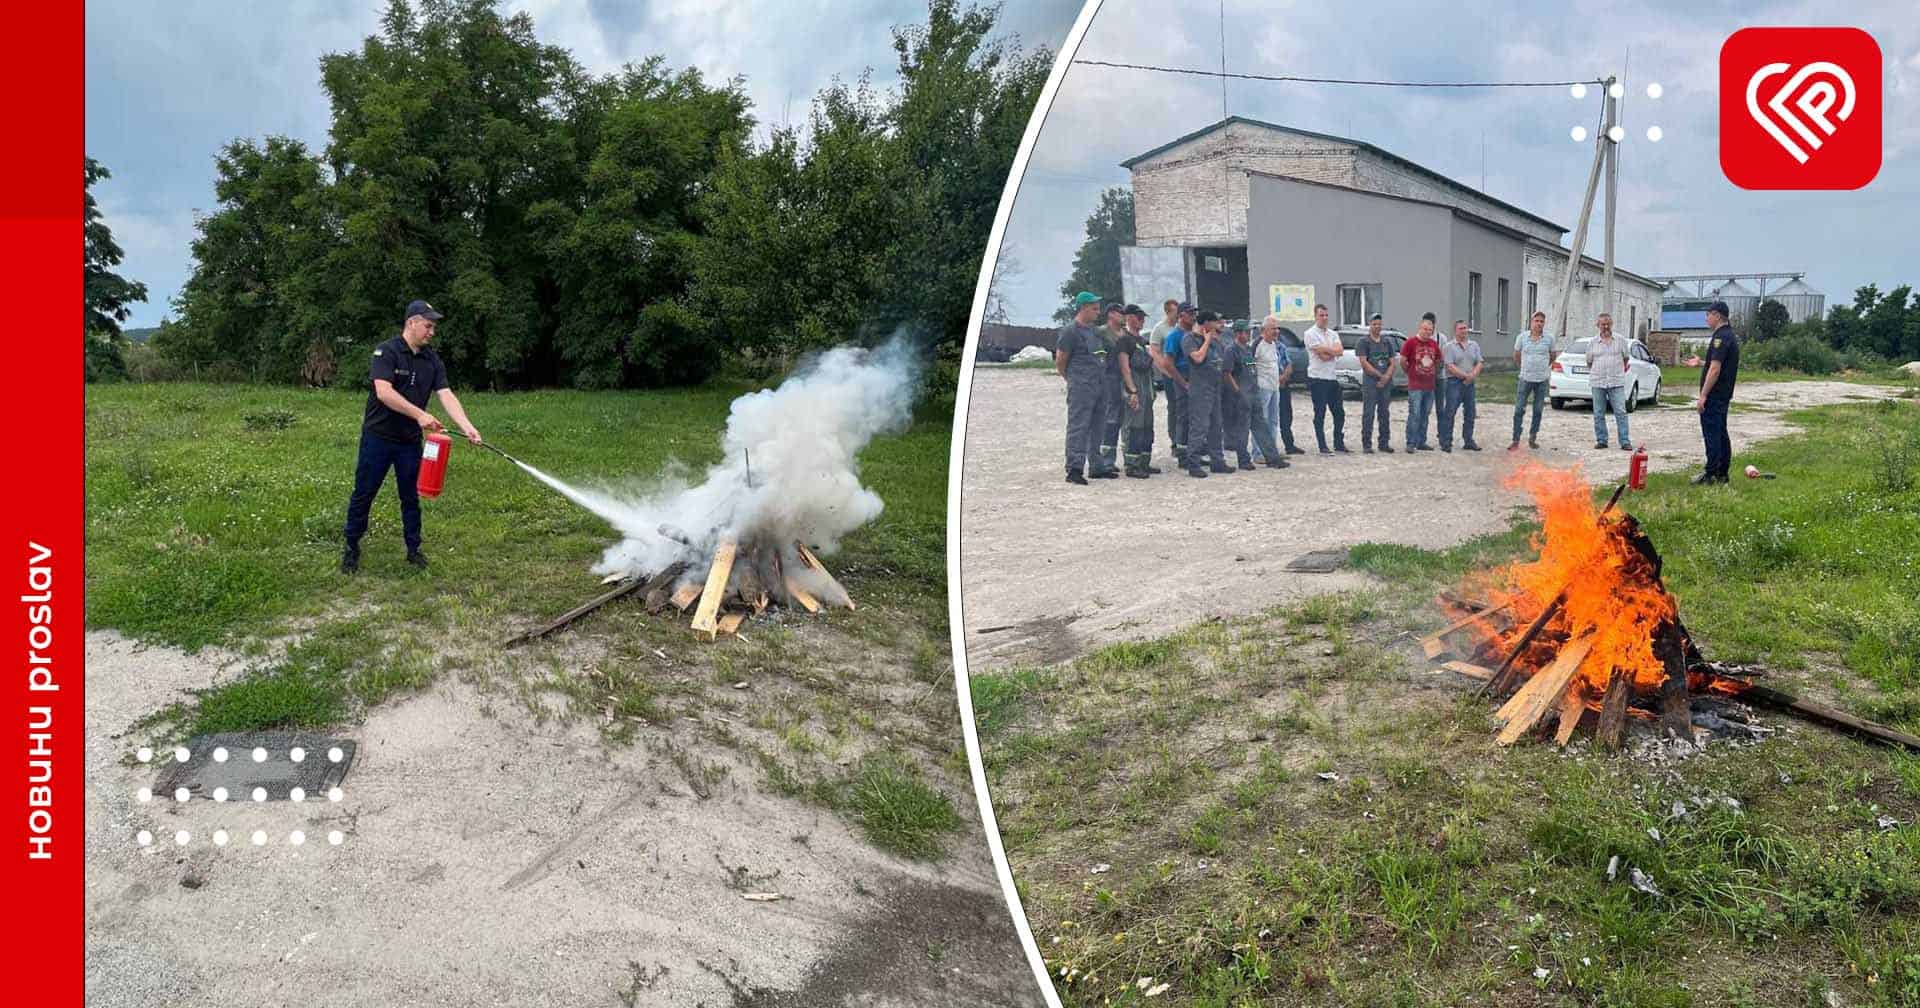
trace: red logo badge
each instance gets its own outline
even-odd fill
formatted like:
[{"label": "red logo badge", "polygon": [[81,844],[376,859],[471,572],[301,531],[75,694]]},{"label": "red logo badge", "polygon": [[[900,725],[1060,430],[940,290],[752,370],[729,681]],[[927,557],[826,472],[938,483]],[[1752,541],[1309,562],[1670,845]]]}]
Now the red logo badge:
[{"label": "red logo badge", "polygon": [[1851,190],[1863,187],[1876,177],[1882,161],[1882,53],[1872,36],[1857,28],[1785,27],[1741,29],[1726,40],[1720,52],[1720,161],[1725,176],[1737,186],[1751,190]]}]

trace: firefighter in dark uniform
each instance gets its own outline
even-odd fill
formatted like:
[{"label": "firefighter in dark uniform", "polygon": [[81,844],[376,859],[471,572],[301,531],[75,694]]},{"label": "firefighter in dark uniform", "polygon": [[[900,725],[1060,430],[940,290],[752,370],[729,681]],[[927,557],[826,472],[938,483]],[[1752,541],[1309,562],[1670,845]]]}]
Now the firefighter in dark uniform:
[{"label": "firefighter in dark uniform", "polygon": [[1123,378],[1126,385],[1125,475],[1131,478],[1145,479],[1162,471],[1150,464],[1154,433],[1152,408],[1156,380],[1164,377],[1156,360],[1157,348],[1153,347],[1150,336],[1143,332],[1145,313],[1137,304],[1124,307],[1126,334],[1120,342],[1125,367]]},{"label": "firefighter in dark uniform", "polygon": [[[1211,311],[1197,315],[1198,331],[1188,333],[1183,340],[1182,351],[1189,361],[1187,470],[1190,476],[1203,477],[1209,472],[1224,473],[1233,471],[1224,464],[1223,432],[1221,422],[1221,391],[1224,380],[1225,355],[1221,343],[1219,317]],[[1210,459],[1209,469],[1201,469],[1202,458]]]},{"label": "firefighter in dark uniform", "polygon": [[1731,463],[1731,444],[1727,426],[1727,418],[1737,379],[1740,360],[1740,340],[1728,323],[1729,307],[1724,301],[1716,301],[1707,309],[1706,320],[1713,327],[1695,406],[1700,418],[1705,458],[1703,470],[1692,482],[1696,484],[1728,483]]},{"label": "firefighter in dark uniform", "polygon": [[1097,295],[1083,291],[1073,298],[1074,317],[1058,333],[1054,355],[1056,371],[1067,383],[1067,413],[1065,429],[1065,462],[1067,482],[1086,485],[1086,464],[1095,447],[1095,433],[1099,429],[1107,355],[1105,341],[1093,325],[1102,300]]},{"label": "firefighter in dark uniform", "polygon": [[408,563],[424,569],[428,563],[421,549],[421,521],[417,484],[422,455],[423,431],[441,431],[444,425],[424,408],[436,392],[444,408],[474,445],[483,441],[448,384],[446,368],[429,345],[441,314],[425,301],[415,300],[407,306],[401,334],[376,347],[371,354],[369,393],[365,407],[354,483],[343,531],[345,546],[339,566],[344,574],[358,571],[361,540],[367,530],[371,505],[390,468],[394,472]]},{"label": "firefighter in dark uniform", "polygon": [[1119,345],[1127,334],[1125,326],[1125,306],[1118,302],[1111,302],[1105,308],[1105,327],[1100,331],[1107,348],[1107,369],[1104,381],[1101,426],[1098,433],[1098,464],[1093,476],[1097,478],[1116,478],[1121,474],[1117,466],[1121,435],[1129,409],[1126,394],[1126,383],[1122,373],[1124,356]]}]

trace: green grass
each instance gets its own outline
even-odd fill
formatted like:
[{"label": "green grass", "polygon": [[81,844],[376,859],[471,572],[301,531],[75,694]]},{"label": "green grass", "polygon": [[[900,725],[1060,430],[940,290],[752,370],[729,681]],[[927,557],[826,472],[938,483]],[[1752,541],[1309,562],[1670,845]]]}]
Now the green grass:
[{"label": "green grass", "polygon": [[[1764,713],[1782,732],[1755,747],[1722,746],[1673,764],[1492,742],[1490,707],[1420,657],[1413,640],[1442,621],[1424,601],[1469,571],[1527,554],[1524,524],[1444,551],[1358,546],[1352,560],[1384,585],[1104,649],[1065,665],[974,675],[971,687],[995,808],[1035,934],[1066,1005],[1152,1005],[1825,1006],[1829,990],[1846,1005],[1909,1008],[1920,1001],[1920,759]],[[1914,613],[1920,593],[1920,492],[1891,479],[1877,443],[1915,444],[1906,464],[1920,468],[1920,410],[1901,404],[1828,406],[1791,417],[1806,433],[1738,451],[1781,479],[1702,489],[1665,474],[1625,501],[1663,552],[1667,582],[1710,658],[1766,662],[1781,687],[1818,694],[1909,731],[1920,730]],[[1658,897],[1605,877],[1614,858],[1651,878]]]},{"label": "green grass", "polygon": [[[497,645],[512,629],[554,616],[603,590],[589,568],[618,534],[499,457],[456,441],[444,496],[423,502],[427,572],[405,566],[392,485],[376,498],[359,576],[336,571],[362,412],[361,394],[245,385],[127,384],[87,389],[87,623],[191,651],[218,645],[251,658],[252,671],[151,713],[139,726],[157,738],[246,729],[327,726],[358,720],[371,706],[452,673],[521,704],[534,717],[586,720],[613,744],[691,734],[720,747],[768,753],[776,788],[835,808],[885,848],[931,858],[959,819],[934,782],[960,750],[947,652],[944,541],[949,418],[933,403],[906,430],[878,438],[860,455],[862,481],[883,496],[884,514],[847,538],[827,562],[861,607],[788,622],[750,621],[736,639],[697,643],[685,625],[621,603],[604,608],[570,632],[505,653]],[[731,380],[699,388],[645,392],[464,393],[467,410],[491,442],[558,478],[577,483],[656,480],[676,462],[696,474],[716,459],[731,400],[755,386]],[[842,754],[859,757],[855,775],[841,768]]]}]

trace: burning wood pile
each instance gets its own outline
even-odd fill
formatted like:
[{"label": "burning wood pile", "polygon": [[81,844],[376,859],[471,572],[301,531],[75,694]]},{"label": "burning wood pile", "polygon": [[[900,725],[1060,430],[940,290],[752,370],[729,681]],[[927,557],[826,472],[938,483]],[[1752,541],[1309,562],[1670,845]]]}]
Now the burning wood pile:
[{"label": "burning wood pile", "polygon": [[1562,747],[1587,723],[1598,747],[1619,750],[1631,722],[1649,723],[1664,737],[1696,741],[1696,722],[1725,723],[1729,699],[1779,709],[1876,740],[1920,750],[1920,739],[1754,683],[1739,670],[1706,661],[1695,645],[1662,578],[1660,555],[1634,518],[1618,509],[1619,489],[1605,507],[1595,508],[1590,487],[1580,473],[1530,463],[1509,476],[1509,484],[1531,494],[1542,522],[1537,560],[1511,565],[1477,578],[1465,593],[1444,593],[1441,603],[1453,621],[1422,642],[1427,658],[1436,659],[1450,651],[1461,657],[1442,667],[1483,682],[1481,692],[1499,700],[1497,742],[1504,746],[1546,731]]}]

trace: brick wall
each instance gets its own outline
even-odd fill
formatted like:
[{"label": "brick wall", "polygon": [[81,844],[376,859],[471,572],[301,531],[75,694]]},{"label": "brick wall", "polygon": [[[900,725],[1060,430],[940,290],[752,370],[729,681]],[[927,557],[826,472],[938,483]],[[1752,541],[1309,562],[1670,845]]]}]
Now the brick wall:
[{"label": "brick wall", "polygon": [[1137,244],[1144,246],[1238,244],[1246,242],[1249,170],[1347,186],[1354,185],[1354,146],[1282,133],[1242,123],[1232,123],[1223,129],[1132,166]]}]

